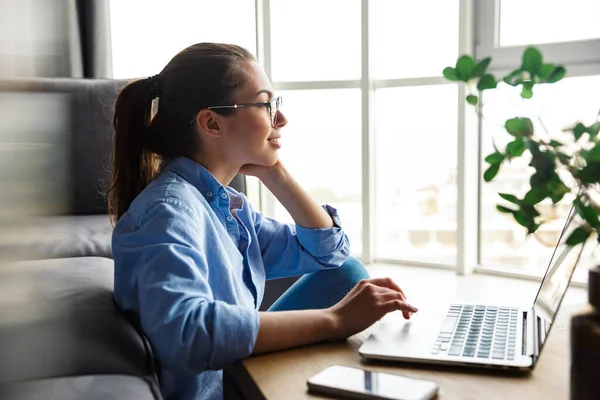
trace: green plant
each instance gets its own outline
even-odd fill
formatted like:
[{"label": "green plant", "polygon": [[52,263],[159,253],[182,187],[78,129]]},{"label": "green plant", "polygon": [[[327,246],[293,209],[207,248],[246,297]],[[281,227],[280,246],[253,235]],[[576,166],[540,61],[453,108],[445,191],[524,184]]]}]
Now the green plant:
[{"label": "green plant", "polygon": [[[529,166],[533,167],[534,171],[529,180],[528,190],[522,198],[510,193],[498,193],[511,206],[497,205],[497,210],[503,213],[511,214],[518,223],[527,229],[528,234],[534,233],[545,221],[537,206],[547,198],[555,205],[568,193],[574,193],[573,206],[582,219],[580,226],[570,234],[567,241],[570,246],[585,242],[595,234],[600,243],[600,232],[599,209],[589,195],[600,181],[600,120],[588,126],[578,122],[563,131],[570,132],[569,141],[559,141],[551,137],[541,118],[537,117],[543,136],[535,131],[533,122],[529,117],[516,116],[505,121],[504,126],[507,133],[512,136],[511,140],[502,151],[494,145],[494,152],[485,157],[485,162],[489,165],[483,175],[485,181],[490,182],[496,177],[503,164],[522,157],[530,157]],[[537,48],[529,47],[523,53],[521,66],[500,79],[487,71],[492,59],[475,60],[471,55],[463,55],[458,58],[454,67],[448,67],[443,70],[444,77],[451,81],[461,81],[467,84],[466,102],[475,107],[479,114],[482,114],[481,94],[486,90],[495,89],[500,81],[520,90],[520,94],[523,99],[532,99],[535,85],[556,83],[565,77],[566,71],[563,66],[543,62],[543,56]]]}]

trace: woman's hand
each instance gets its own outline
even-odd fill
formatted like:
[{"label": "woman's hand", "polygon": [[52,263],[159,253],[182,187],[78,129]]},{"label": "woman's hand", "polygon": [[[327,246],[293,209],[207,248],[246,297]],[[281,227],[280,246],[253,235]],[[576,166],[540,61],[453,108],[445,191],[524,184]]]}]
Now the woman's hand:
[{"label": "woman's hand", "polygon": [[406,302],[406,297],[400,287],[389,278],[376,278],[361,281],[337,304],[327,310],[332,313],[336,330],[340,335],[335,339],[344,339],[367,328],[390,312],[398,310],[402,311],[405,319],[409,319],[411,314],[418,311],[418,309]]},{"label": "woman's hand", "polygon": [[242,166],[239,171],[241,173],[258,177],[263,183],[287,210],[297,224],[305,228],[329,228],[333,227],[333,221],[327,212],[317,203],[310,196],[295,180],[287,170],[279,159],[273,166],[264,166],[248,164]]},{"label": "woman's hand", "polygon": [[240,168],[239,173],[250,176],[254,176],[258,178],[266,184],[269,179],[275,179],[284,175],[286,171],[282,163],[278,160],[274,165],[270,166],[264,166],[253,164],[245,164]]}]

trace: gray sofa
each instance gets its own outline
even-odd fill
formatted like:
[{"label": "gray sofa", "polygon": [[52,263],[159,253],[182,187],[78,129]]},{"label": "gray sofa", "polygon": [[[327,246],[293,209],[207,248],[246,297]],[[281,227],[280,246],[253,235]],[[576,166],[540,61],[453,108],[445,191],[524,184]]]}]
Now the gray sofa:
[{"label": "gray sofa", "polygon": [[[60,119],[51,143],[61,147],[50,156],[62,155],[59,160],[50,158],[50,164],[36,160],[39,170],[28,171],[37,179],[36,171],[45,176],[30,187],[55,189],[55,197],[24,209],[48,208],[52,213],[28,211],[17,233],[5,235],[0,247],[4,254],[11,254],[0,266],[0,399],[152,399],[160,397],[151,349],[147,341],[114,304],[112,293],[113,283],[113,266],[110,242],[112,229],[103,192],[109,177],[109,160],[112,141],[111,118],[113,105],[119,90],[126,82],[113,80],[51,79],[0,81],[0,94],[9,99],[26,96],[59,97],[66,118]],[[265,309],[293,283],[293,278],[268,283],[261,310]],[[245,193],[245,178],[239,174],[230,185]],[[34,117],[40,121],[53,117],[35,109]],[[20,201],[18,190],[9,206],[19,209],[14,200]],[[9,132],[7,137],[18,137],[21,133]],[[61,165],[54,168],[52,162],[57,162]],[[53,185],[44,185],[51,178]],[[11,225],[4,220],[4,229]]]}]

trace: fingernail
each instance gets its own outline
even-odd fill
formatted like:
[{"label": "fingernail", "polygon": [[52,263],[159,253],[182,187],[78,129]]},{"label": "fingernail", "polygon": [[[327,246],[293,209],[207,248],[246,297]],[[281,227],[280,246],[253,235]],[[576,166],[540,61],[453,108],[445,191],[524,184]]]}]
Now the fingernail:
[{"label": "fingernail", "polygon": [[413,312],[417,312],[418,310],[416,307],[412,306],[411,305],[411,309]]}]

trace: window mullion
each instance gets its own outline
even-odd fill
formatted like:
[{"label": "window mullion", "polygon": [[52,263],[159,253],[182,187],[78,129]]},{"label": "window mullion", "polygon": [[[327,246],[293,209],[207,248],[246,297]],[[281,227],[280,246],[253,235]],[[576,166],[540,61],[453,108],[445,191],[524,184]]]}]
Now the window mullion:
[{"label": "window mullion", "polygon": [[374,222],[375,218],[374,195],[374,166],[372,154],[374,149],[373,142],[373,106],[374,92],[371,82],[371,62],[369,40],[369,25],[370,23],[369,0],[361,0],[361,81],[362,129],[362,216],[363,225],[362,236],[363,245],[362,260],[366,263],[372,263],[374,260]]},{"label": "window mullion", "polygon": [[[479,148],[478,121],[472,109],[468,107],[465,101],[467,87],[463,84],[459,84],[458,91],[458,121],[457,188],[457,247],[456,270],[457,274],[467,274],[472,272],[477,262],[478,236],[478,220],[479,198],[478,192],[479,180]],[[474,43],[474,0],[460,0],[459,27],[459,54],[469,53],[473,55]]]}]

